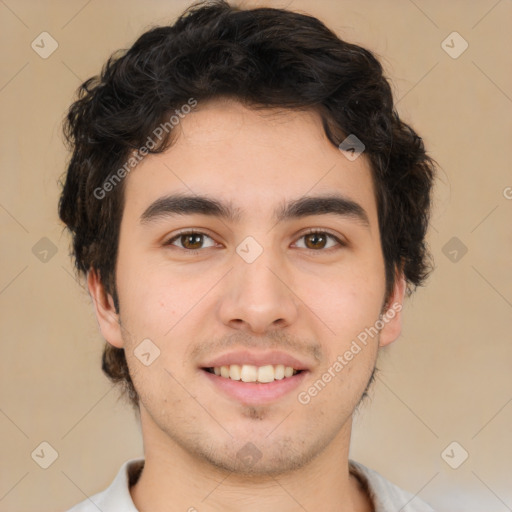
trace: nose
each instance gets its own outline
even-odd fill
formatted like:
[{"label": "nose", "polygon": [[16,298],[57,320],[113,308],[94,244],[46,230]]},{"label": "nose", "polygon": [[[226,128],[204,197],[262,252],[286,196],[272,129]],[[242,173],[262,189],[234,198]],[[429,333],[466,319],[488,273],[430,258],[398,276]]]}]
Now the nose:
[{"label": "nose", "polygon": [[299,300],[289,284],[290,278],[285,266],[278,263],[278,257],[273,255],[270,250],[265,250],[253,263],[247,263],[235,253],[234,258],[234,268],[227,276],[224,284],[220,306],[218,310],[222,322],[232,328],[245,330],[255,334],[263,334],[269,331],[291,325],[298,319],[298,308]]}]

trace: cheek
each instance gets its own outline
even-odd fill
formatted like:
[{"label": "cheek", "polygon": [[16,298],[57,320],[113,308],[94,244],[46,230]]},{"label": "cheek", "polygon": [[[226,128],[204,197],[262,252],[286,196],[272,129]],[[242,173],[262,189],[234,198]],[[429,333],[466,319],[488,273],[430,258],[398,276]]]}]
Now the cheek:
[{"label": "cheek", "polygon": [[147,336],[161,337],[186,313],[194,299],[201,296],[197,286],[188,286],[179,274],[162,268],[158,263],[152,265],[139,263],[135,257],[125,257],[118,260],[117,283],[120,302],[125,319],[137,333]]},{"label": "cheek", "polygon": [[[179,377],[183,373],[186,351],[203,316],[202,308],[204,304],[201,300],[212,286],[212,280],[203,275],[197,275],[193,278],[157,264],[142,266],[126,259],[119,267],[119,294],[121,305],[121,320],[125,328],[125,339],[128,350],[132,355],[128,365],[139,373],[133,380],[143,387],[150,384],[156,389],[161,384],[173,379],[166,373],[166,369]],[[144,367],[134,355],[144,339],[148,339],[156,345],[159,355],[149,367]],[[122,270],[128,268],[128,263],[139,270],[129,275]]]},{"label": "cheek", "polygon": [[326,333],[335,337],[337,344],[345,344],[355,337],[363,330],[375,324],[380,314],[385,290],[383,278],[380,272],[371,271],[371,269],[359,269],[354,265],[330,274],[329,279],[319,279],[302,287],[302,292],[298,295],[307,297],[306,304],[329,328]]},{"label": "cheek", "polygon": [[322,297],[323,310],[319,304],[318,309],[322,315],[322,319],[331,329],[322,329],[325,333],[324,344],[326,355],[326,364],[322,371],[336,375],[335,382],[331,389],[337,392],[358,398],[367,382],[375,363],[379,337],[378,332],[374,327],[379,317],[383,295],[383,288],[377,279],[374,284],[366,278],[360,275],[354,274],[352,279],[340,279],[331,283],[330,288]]}]

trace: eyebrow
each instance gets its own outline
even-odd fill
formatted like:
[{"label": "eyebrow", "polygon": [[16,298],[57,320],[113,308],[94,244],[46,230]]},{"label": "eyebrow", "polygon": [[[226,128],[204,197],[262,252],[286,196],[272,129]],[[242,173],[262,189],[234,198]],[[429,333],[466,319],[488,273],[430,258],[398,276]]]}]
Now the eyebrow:
[{"label": "eyebrow", "polygon": [[[233,223],[239,222],[242,216],[240,208],[234,208],[231,202],[223,202],[206,196],[173,194],[160,197],[148,206],[141,216],[139,221],[144,225],[165,218],[181,215],[201,214],[216,217]],[[285,203],[275,210],[273,218],[276,223],[316,215],[333,214],[345,218],[353,219],[366,227],[370,226],[368,214],[360,204],[346,197],[336,194],[316,196],[305,196]]]}]

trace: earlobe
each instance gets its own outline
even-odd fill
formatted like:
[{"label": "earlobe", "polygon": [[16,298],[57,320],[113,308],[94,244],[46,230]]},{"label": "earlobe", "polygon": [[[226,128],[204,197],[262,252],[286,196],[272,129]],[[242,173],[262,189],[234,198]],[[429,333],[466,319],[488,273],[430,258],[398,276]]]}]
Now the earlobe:
[{"label": "earlobe", "polygon": [[96,316],[99,326],[101,332],[106,341],[118,348],[123,348],[124,344],[122,336],[121,327],[119,321],[119,316],[116,310],[112,296],[107,293],[96,269],[92,268],[87,272],[87,283],[89,291],[94,307]]},{"label": "earlobe", "polygon": [[381,330],[379,340],[379,346],[382,347],[389,345],[399,337],[401,333],[402,323],[402,315],[403,303],[407,286],[406,280],[403,273],[397,273],[391,297],[389,298],[387,310],[381,315],[381,320],[384,324]]}]

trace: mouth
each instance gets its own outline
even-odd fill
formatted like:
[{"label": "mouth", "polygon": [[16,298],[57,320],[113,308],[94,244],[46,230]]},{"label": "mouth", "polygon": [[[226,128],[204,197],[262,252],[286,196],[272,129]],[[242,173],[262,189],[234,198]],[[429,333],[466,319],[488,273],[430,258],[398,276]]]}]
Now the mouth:
[{"label": "mouth", "polygon": [[206,378],[205,384],[213,387],[215,395],[221,395],[242,404],[249,405],[267,405],[283,399],[304,382],[311,369],[311,365],[285,352],[276,350],[266,351],[235,350],[218,356],[199,365],[200,373]]},{"label": "mouth", "polygon": [[213,388],[215,398],[219,396],[224,396],[230,400],[244,405],[259,406],[275,404],[287,399],[293,399],[293,391],[304,385],[304,381],[309,371],[282,365],[265,365],[261,366],[232,364],[212,367],[203,367],[200,372],[205,378],[205,384]]},{"label": "mouth", "polygon": [[203,368],[202,369],[207,372],[222,378],[245,383],[253,383],[268,384],[277,381],[288,379],[302,372],[302,370],[280,364],[275,365],[269,364],[261,366],[257,366],[248,364],[233,364]]}]

